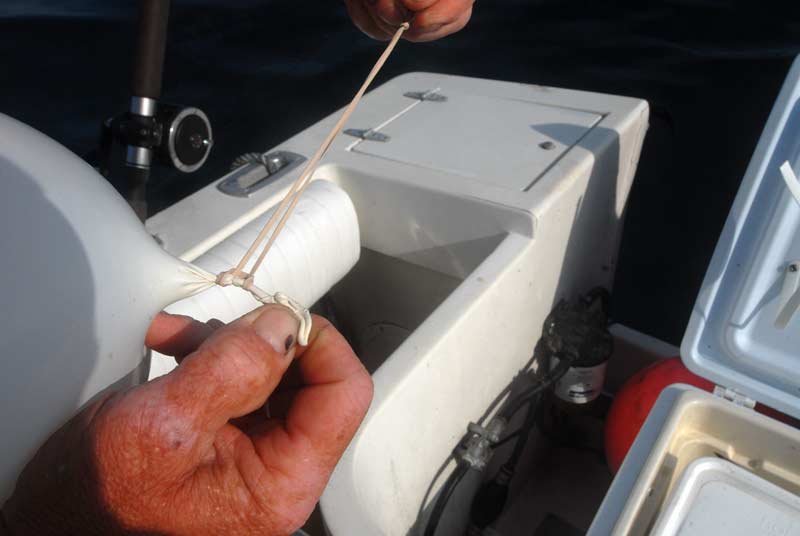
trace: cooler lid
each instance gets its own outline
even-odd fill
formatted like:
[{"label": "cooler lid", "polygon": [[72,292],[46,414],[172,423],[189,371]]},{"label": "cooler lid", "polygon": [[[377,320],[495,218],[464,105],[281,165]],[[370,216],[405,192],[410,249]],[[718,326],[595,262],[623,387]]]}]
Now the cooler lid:
[{"label": "cooler lid", "polygon": [[800,313],[797,309],[800,300],[800,187],[793,175],[800,175],[800,57],[791,69],[760,139],[720,238],[695,305],[681,349],[682,360],[690,370],[718,384],[800,419]]}]

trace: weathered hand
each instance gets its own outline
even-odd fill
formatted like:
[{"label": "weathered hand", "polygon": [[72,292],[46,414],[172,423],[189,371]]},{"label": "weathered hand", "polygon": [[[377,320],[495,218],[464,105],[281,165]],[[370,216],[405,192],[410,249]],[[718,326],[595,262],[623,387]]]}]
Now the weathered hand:
[{"label": "weathered hand", "polygon": [[[124,392],[102,395],[51,437],[25,469],[3,511],[13,534],[116,534],[123,533],[284,535],[299,528],[311,513],[334,468],[367,411],[372,395],[372,380],[341,335],[325,320],[316,316],[308,348],[297,348],[293,340],[298,322],[281,306],[265,306],[224,327],[161,314],[148,333],[148,346],[176,356],[182,364],[166,376]],[[270,417],[263,408],[269,399]]]},{"label": "weathered hand", "polygon": [[471,16],[474,0],[345,0],[348,11],[356,26],[372,38],[382,40],[389,40],[403,22],[410,22],[410,28],[404,34],[404,38],[419,42],[436,40],[461,30],[468,22]]}]

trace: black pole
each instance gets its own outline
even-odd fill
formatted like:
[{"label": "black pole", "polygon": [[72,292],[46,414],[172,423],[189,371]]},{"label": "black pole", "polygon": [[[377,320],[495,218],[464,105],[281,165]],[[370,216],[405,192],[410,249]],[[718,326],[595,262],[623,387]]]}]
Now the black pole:
[{"label": "black pole", "polygon": [[135,58],[134,73],[132,84],[132,96],[137,97],[148,98],[156,100],[161,97],[162,79],[170,5],[170,0],[140,0],[138,26],[138,40]]},{"label": "black pole", "polygon": [[[155,127],[155,118],[157,102],[161,95],[165,52],[166,47],[170,5],[170,0],[139,0],[137,43],[134,62],[132,86],[132,96],[129,112],[130,124],[144,139]],[[143,142],[135,142],[126,148],[124,180],[124,195],[141,220],[145,221],[147,214],[146,193],[154,151],[151,144]]]},{"label": "black pole", "polygon": [[141,221],[144,222],[147,217],[146,185],[149,177],[150,172],[150,168],[142,168],[129,165],[125,167],[125,177],[126,189],[124,195],[129,204]]}]

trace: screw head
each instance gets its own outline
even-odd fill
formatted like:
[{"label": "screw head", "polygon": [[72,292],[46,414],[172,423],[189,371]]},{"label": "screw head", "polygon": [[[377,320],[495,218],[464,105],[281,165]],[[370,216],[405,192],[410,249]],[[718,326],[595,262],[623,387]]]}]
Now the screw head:
[{"label": "screw head", "polygon": [[793,273],[797,272],[800,268],[799,269],[798,264],[793,263],[788,266],[788,271]]},{"label": "screw head", "polygon": [[194,149],[199,149],[207,145],[208,142],[199,134],[193,134],[189,140],[191,144]]},{"label": "screw head", "polygon": [[555,148],[555,144],[551,141],[545,141],[541,143],[540,142],[539,147],[545,150],[551,150]]}]

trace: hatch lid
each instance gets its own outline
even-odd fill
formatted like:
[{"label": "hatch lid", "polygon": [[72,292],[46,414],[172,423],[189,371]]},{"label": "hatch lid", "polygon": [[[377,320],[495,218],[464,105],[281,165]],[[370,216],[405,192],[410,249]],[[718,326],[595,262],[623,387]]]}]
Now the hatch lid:
[{"label": "hatch lid", "polygon": [[589,133],[604,117],[600,113],[529,101],[461,92],[452,86],[405,94],[402,99],[410,103],[406,109],[380,125],[359,125],[360,129],[349,129],[344,133],[360,138],[350,149],[357,153],[449,173],[482,183],[515,191],[527,191],[536,180],[549,170]]},{"label": "hatch lid", "polygon": [[719,384],[800,419],[800,311],[795,311],[800,297],[795,268],[800,265],[800,199],[796,199],[781,169],[787,161],[795,174],[800,174],[800,58],[792,67],[766,125],[721,235],[694,308],[681,349],[682,360],[691,371]]}]

